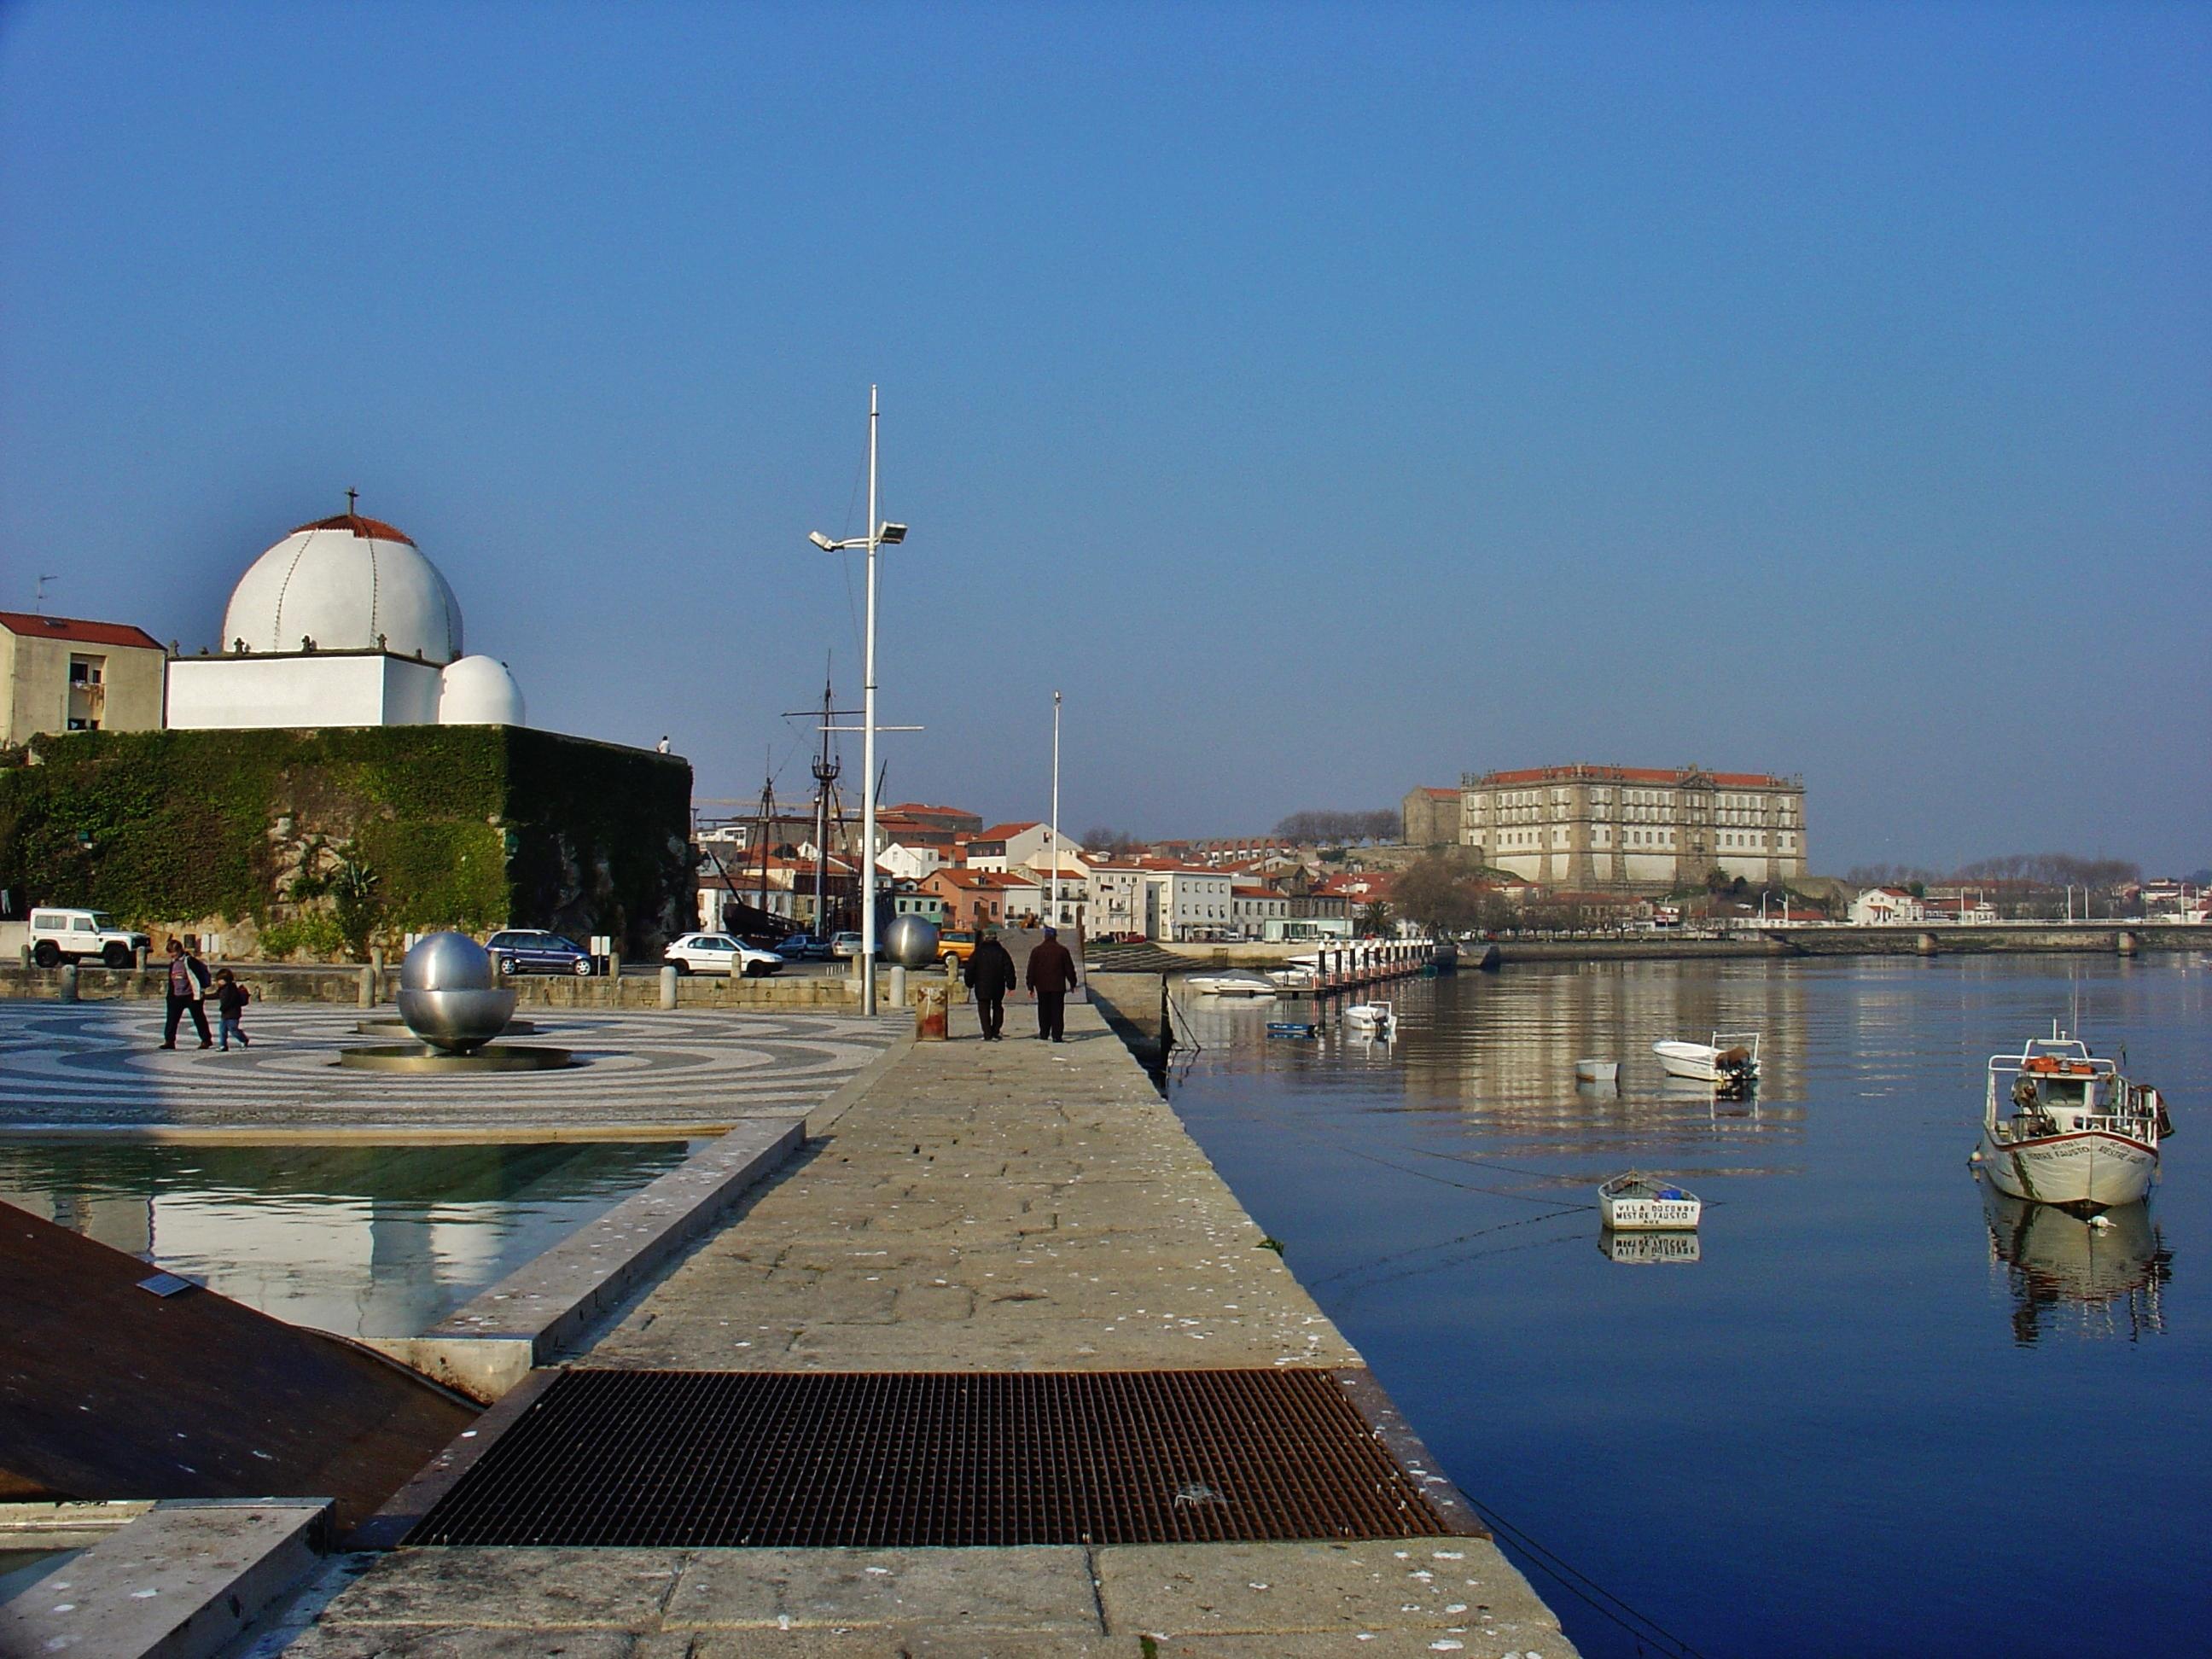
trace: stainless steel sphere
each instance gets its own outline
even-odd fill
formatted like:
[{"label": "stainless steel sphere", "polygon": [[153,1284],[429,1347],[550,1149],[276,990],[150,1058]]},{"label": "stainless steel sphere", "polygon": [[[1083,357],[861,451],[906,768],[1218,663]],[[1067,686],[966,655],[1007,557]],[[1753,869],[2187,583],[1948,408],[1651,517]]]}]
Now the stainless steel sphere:
[{"label": "stainless steel sphere", "polygon": [[425,935],[409,950],[400,969],[401,988],[414,991],[479,990],[497,988],[498,981],[490,955],[483,945],[467,935],[448,931]]},{"label": "stainless steel sphere", "polygon": [[449,932],[433,934],[417,942],[402,963],[400,989],[394,1000],[408,1029],[426,1044],[450,1054],[470,1054],[499,1035],[512,1017],[516,1001],[515,992],[498,986],[491,958],[481,945],[465,935]]},{"label": "stainless steel sphere", "polygon": [[884,962],[912,969],[929,966],[937,960],[940,933],[938,925],[920,915],[908,914],[894,916],[884,931],[879,946]]}]

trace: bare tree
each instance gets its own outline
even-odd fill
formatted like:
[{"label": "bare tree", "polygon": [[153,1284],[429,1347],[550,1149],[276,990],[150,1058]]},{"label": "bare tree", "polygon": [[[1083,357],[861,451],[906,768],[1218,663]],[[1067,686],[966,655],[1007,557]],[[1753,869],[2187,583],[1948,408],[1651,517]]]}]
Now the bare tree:
[{"label": "bare tree", "polygon": [[1145,845],[1139,837],[1127,830],[1102,826],[1085,830],[1079,837],[1080,845],[1087,851],[1118,855],[1132,851]]},{"label": "bare tree", "polygon": [[1395,840],[1402,835],[1402,815],[1400,808],[1391,807],[1365,811],[1335,811],[1310,810],[1291,814],[1278,823],[1274,833],[1291,842],[1340,845]]}]

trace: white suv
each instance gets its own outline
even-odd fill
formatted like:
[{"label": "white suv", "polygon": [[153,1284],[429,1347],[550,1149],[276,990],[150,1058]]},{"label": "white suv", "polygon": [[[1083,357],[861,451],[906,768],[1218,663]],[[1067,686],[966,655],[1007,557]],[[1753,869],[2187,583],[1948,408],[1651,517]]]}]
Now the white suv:
[{"label": "white suv", "polygon": [[118,927],[107,913],[88,909],[62,908],[33,908],[29,918],[27,933],[34,963],[43,969],[94,957],[111,969],[125,969],[134,966],[137,949],[151,947],[149,936]]}]

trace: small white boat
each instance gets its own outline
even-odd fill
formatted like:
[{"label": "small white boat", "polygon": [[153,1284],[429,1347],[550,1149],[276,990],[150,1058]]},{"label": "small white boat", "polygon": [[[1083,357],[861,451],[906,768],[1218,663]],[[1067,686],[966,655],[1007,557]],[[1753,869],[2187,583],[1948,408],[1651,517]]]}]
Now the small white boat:
[{"label": "small white boat", "polygon": [[1238,971],[1216,975],[1192,975],[1185,976],[1182,982],[1186,988],[1197,994],[1235,998],[1273,999],[1279,992],[1272,981],[1259,974]]},{"label": "small white boat", "polygon": [[1318,986],[1318,974],[1313,968],[1293,965],[1268,972],[1267,976],[1281,992],[1297,993],[1310,992]]},{"label": "small white boat", "polygon": [[1574,1074],[1578,1082],[1618,1086],[1620,1066],[1619,1060],[1591,1058],[1577,1060]]},{"label": "small white boat", "polygon": [[1759,1076],[1760,1033],[1715,1031],[1709,1042],[1701,1043],[1681,1040],[1662,1040],[1651,1046],[1667,1075],[1708,1085],[1722,1090],[1744,1090],[1755,1084]]},{"label": "small white boat", "polygon": [[2160,1167],[2161,1139],[2172,1130],[2160,1091],[2124,1078],[2112,1060],[2092,1056],[2085,1042],[2063,1034],[2054,1021],[2051,1037],[2029,1039],[2019,1054],[1992,1056],[1987,1065],[1984,1133],[1974,1159],[1998,1189],[2013,1197],[2089,1214],[2143,1200]]},{"label": "small white boat", "polygon": [[1632,1171],[1606,1182],[1599,1189],[1603,1224],[1613,1231],[1687,1231],[1698,1228],[1702,1212],[1702,1201],[1693,1194],[1664,1179]]},{"label": "small white boat", "polygon": [[1388,1000],[1349,1004],[1342,1012],[1346,1024],[1386,1036],[1395,1024],[1395,1006]]}]

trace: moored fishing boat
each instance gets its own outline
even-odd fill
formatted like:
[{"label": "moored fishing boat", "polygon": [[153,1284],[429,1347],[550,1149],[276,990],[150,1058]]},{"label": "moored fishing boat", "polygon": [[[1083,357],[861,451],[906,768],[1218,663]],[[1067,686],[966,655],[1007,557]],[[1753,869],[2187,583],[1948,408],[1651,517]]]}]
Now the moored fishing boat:
[{"label": "moored fishing boat", "polygon": [[1372,1001],[1349,1005],[1343,1011],[1343,1018],[1346,1024],[1379,1036],[1388,1036],[1395,1024],[1395,1006],[1388,1001]]},{"label": "moored fishing boat", "polygon": [[2143,1200],[2160,1166],[2161,1139],[2172,1132],[2171,1120],[2158,1090],[2126,1079],[2114,1061],[2092,1055],[2084,1042],[2063,1033],[2055,1021],[2051,1038],[2031,1038],[2016,1054],[1992,1055],[1987,1065],[1983,1135],[1973,1158],[1998,1190],[2016,1198],[2090,1214]]}]

